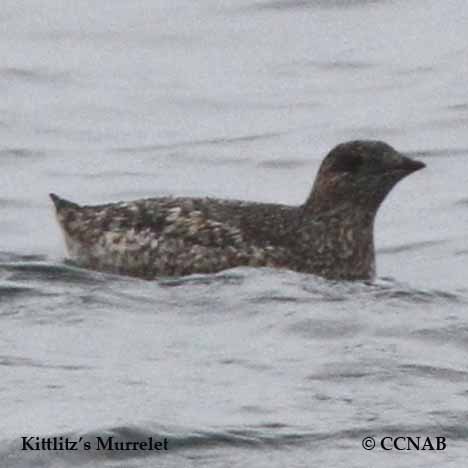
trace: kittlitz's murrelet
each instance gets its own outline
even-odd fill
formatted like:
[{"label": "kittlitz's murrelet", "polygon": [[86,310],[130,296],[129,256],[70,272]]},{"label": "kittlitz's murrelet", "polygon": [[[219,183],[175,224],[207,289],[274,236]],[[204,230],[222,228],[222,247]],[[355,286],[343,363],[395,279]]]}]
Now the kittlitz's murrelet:
[{"label": "kittlitz's murrelet", "polygon": [[338,280],[366,280],[375,277],[375,258],[373,233],[375,216],[381,203],[394,186],[407,175],[424,167],[424,163],[403,156],[386,143],[378,141],[352,141],[337,145],[323,160],[311,192],[305,203],[297,206],[208,198],[161,197],[93,206],[80,206],[51,194],[56,210],[58,221],[63,231],[69,256],[77,264],[84,267],[148,279],[166,276],[209,273],[240,266],[275,267],[316,274],[326,278]]}]

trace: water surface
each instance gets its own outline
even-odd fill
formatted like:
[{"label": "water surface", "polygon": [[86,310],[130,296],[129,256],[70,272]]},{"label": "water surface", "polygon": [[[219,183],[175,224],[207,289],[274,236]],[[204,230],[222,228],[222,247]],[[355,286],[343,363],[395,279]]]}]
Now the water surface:
[{"label": "water surface", "polygon": [[[467,225],[468,96],[466,90],[468,38],[468,7],[465,1],[305,1],[297,0],[174,2],[85,1],[67,6],[56,0],[40,4],[9,0],[2,3],[0,86],[3,92],[0,122],[0,334],[0,453],[5,467],[220,467],[389,466],[410,467],[437,465],[460,467],[466,463],[468,414]],[[310,275],[264,269],[235,269],[217,274],[148,282],[78,269],[64,262],[64,246],[46,193],[53,192],[83,204],[161,195],[211,196],[299,204],[306,198],[322,156],[336,143],[353,138],[378,138],[427,163],[427,168],[403,181],[386,200],[376,222],[378,278],[374,284],[328,282]],[[168,452],[20,451],[20,436],[84,438],[110,437],[123,441],[168,438]],[[436,452],[363,451],[361,440],[366,436],[446,436],[447,450]]]}]

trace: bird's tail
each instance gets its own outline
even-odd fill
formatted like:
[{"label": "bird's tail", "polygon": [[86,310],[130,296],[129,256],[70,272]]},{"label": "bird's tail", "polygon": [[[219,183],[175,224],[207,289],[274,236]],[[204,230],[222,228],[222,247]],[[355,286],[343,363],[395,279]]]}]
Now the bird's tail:
[{"label": "bird's tail", "polygon": [[75,203],[61,198],[55,194],[54,193],[50,193],[49,195],[53,202],[57,211],[59,211],[63,209],[72,208],[79,208],[79,205]]}]

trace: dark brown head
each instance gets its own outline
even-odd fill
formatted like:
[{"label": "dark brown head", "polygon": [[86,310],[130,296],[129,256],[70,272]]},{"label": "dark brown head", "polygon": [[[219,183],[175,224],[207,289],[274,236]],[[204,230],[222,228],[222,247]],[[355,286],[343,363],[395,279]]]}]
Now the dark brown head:
[{"label": "dark brown head", "polygon": [[424,163],[409,158],[402,155],[389,145],[380,141],[357,140],[340,144],[330,151],[322,163],[317,176],[311,193],[306,203],[306,207],[308,211],[315,213],[339,209],[346,206],[350,208],[373,216],[386,196],[401,179],[414,172],[425,167]]}]

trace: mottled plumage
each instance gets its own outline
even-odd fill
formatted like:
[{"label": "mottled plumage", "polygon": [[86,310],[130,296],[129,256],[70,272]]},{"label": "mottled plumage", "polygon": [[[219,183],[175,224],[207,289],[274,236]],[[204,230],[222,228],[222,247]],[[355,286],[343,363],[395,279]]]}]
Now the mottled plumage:
[{"label": "mottled plumage", "polygon": [[238,266],[268,266],[312,273],[331,279],[371,279],[375,273],[373,226],[378,207],[395,184],[408,174],[422,168],[424,164],[401,155],[386,143],[375,141],[355,141],[337,145],[323,161],[310,195],[303,205],[296,206],[205,198],[181,198],[163,197],[93,206],[81,206],[50,194],[56,208],[58,221],[63,231],[69,255],[78,264],[85,267],[149,279],[161,276],[183,275],[214,272]]}]

